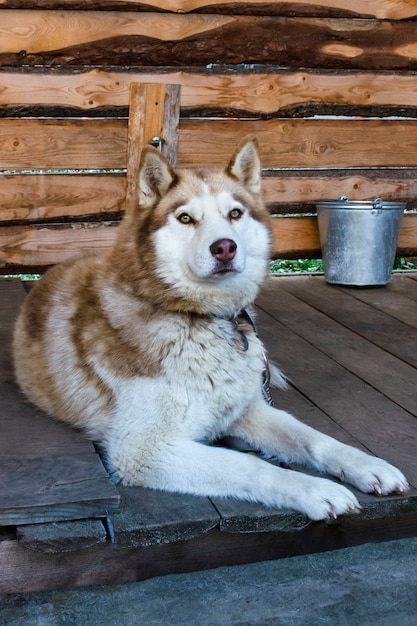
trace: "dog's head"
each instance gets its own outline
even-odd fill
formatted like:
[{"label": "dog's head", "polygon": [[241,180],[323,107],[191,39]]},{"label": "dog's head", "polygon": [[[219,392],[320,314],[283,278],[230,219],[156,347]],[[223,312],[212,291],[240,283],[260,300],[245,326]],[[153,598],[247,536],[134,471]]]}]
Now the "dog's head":
[{"label": "dog's head", "polygon": [[225,169],[174,170],[165,158],[152,147],[143,148],[138,185],[138,206],[135,219],[139,229],[136,236],[138,254],[147,259],[148,275],[153,285],[154,296],[158,302],[163,303],[171,309],[195,311],[199,313],[228,316],[234,314],[254,300],[259,286],[267,271],[270,249],[269,215],[261,199],[261,168],[257,142],[254,137],[246,137],[238,147]]}]

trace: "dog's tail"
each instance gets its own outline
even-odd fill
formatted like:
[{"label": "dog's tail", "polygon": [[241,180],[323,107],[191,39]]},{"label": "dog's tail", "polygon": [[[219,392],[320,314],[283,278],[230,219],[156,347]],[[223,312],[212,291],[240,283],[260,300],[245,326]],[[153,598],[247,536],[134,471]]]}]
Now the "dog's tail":
[{"label": "dog's tail", "polygon": [[288,383],[287,379],[281,371],[276,363],[269,361],[270,379],[270,386],[274,388],[286,389],[288,387]]}]

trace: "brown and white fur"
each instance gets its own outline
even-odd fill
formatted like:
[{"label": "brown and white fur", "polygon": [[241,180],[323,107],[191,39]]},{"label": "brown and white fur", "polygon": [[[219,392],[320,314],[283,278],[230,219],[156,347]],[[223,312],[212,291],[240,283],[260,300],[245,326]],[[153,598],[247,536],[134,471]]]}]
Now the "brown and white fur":
[{"label": "brown and white fur", "polygon": [[316,520],[359,510],[359,504],[352,492],[337,482],[278,467],[256,456],[209,444],[223,436],[241,437],[262,453],[309,467],[348,482],[363,491],[384,494],[406,491],[407,482],[402,473],[386,462],[345,445],[303,424],[284,411],[269,406],[261,393],[264,348],[250,325],[237,329],[235,317],[253,302],[268,269],[270,249],[269,217],[261,199],[261,170],[256,139],[250,136],[241,143],[226,169],[175,171],[160,153],[149,146],[143,151],[138,184],[138,203],[121,222],[113,248],[106,254],[81,256],[49,270],[28,296],[16,326],[14,348],[17,379],[30,400],[54,417],[81,428],[103,448],[112,478],[125,484],[209,496],[221,496],[256,501],[275,507],[295,509]]}]

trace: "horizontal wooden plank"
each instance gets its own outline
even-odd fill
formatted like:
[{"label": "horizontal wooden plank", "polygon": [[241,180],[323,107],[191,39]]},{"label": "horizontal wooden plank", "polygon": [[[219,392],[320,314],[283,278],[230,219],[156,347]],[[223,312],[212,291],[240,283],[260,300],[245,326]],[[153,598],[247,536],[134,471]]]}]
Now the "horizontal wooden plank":
[{"label": "horizontal wooden plank", "polygon": [[[106,9],[133,9],[143,11],[149,11],[156,10],[177,13],[200,12],[235,14],[299,15],[316,15],[369,17],[373,16],[382,19],[405,19],[417,15],[417,10],[414,4],[405,1],[385,0],[367,0],[365,4],[362,0],[304,0],[295,4],[293,0],[283,0],[276,2],[265,0],[244,0],[239,2],[231,0],[182,0],[179,6],[178,0],[106,0]],[[60,7],[68,9],[78,9],[83,10],[103,8],[103,3],[99,0],[60,0]],[[24,9],[28,6],[26,0],[0,0],[0,8]],[[36,7],[52,9],[56,7],[56,0],[37,0]]]},{"label": "horizontal wooden plank", "polygon": [[[274,252],[273,250],[273,257],[278,258],[312,258],[321,256],[321,252],[317,221],[316,217],[278,217],[272,220]],[[397,256],[413,256],[417,251],[417,214],[407,214],[404,215],[398,239]]]},{"label": "horizontal wooden plank", "polygon": [[295,213],[299,204],[305,213],[315,211],[315,202],[320,199],[338,198],[345,196],[352,200],[368,200],[380,197],[386,200],[407,202],[407,208],[411,209],[417,206],[417,182],[415,170],[400,170],[379,170],[349,171],[283,172],[264,177],[263,182],[263,192],[264,200],[269,208],[274,211]]},{"label": "horizontal wooden plank", "polygon": [[17,536],[19,544],[32,551],[50,554],[66,553],[88,548],[95,545],[107,542],[107,535],[106,530],[101,520],[95,519],[81,520],[67,522],[52,522],[41,524],[30,524],[17,527]]},{"label": "horizontal wooden plank", "polygon": [[115,544],[126,548],[183,541],[188,541],[218,526],[220,519],[219,513],[208,498],[177,493],[171,493],[139,487],[128,487],[118,486],[121,497],[121,506],[119,511],[111,514],[109,523]]},{"label": "horizontal wooden plank", "polygon": [[316,217],[277,218],[272,221],[273,237],[273,247],[272,258],[317,258],[321,257],[321,249]]},{"label": "horizontal wooden plank", "polygon": [[[66,260],[83,251],[103,251],[109,248],[114,240],[117,222],[107,223],[86,223],[54,225],[20,226],[4,226],[0,228],[0,267],[3,273],[13,273],[13,268],[34,267],[42,268]],[[272,258],[297,258],[320,257],[321,255],[316,217],[277,217],[272,220],[273,238]],[[417,254],[417,214],[408,214],[404,217],[399,237],[397,253],[400,256],[411,256]]]},{"label": "horizontal wooden plank", "polygon": [[126,167],[127,120],[13,120],[1,119],[0,124],[0,169],[39,169],[43,170],[67,168],[71,169],[78,168],[84,169],[117,168]]},{"label": "horizontal wooden plank", "polygon": [[109,248],[114,239],[115,233],[114,224],[79,224],[56,226],[41,226],[34,228],[29,226],[11,227],[0,228],[0,268],[7,265],[28,266],[46,266],[54,264],[62,260],[66,260],[83,250],[94,250],[103,251]]},{"label": "horizontal wooden plank", "polygon": [[[202,160],[208,165],[218,163],[220,159],[225,159],[230,150],[230,144],[237,143],[238,139],[248,133],[255,134],[259,139],[262,163],[265,168],[362,168],[365,163],[367,167],[415,167],[417,163],[417,122],[413,120],[311,119],[289,119],[287,120],[235,120],[231,121],[223,120],[206,122],[201,120],[184,120],[180,126],[179,165],[185,167],[191,167]],[[228,142],[224,141],[224,136],[228,136]]]},{"label": "horizontal wooden plank", "polygon": [[[84,67],[88,65],[144,67],[157,66],[172,66],[204,67],[210,64],[232,64],[249,63],[270,64],[293,68],[300,67],[344,69],[413,69],[417,68],[416,31],[412,21],[386,21],[305,17],[251,16],[236,15],[151,13],[147,12],[11,10],[3,8],[0,38],[0,63],[4,66],[29,66]],[[242,46],[241,32],[251,33],[248,45]]]},{"label": "horizontal wooden plank", "polygon": [[[0,222],[47,221],[52,222],[65,218],[70,222],[88,218],[94,220],[116,218],[123,207],[126,180],[125,176],[103,175],[4,175],[0,177]],[[417,178],[414,170],[407,171],[397,170],[364,171],[356,173],[336,172],[314,172],[282,173],[278,176],[266,176],[263,180],[263,190],[264,200],[271,211],[280,213],[311,212],[315,210],[315,202],[320,199],[337,198],[346,194],[351,200],[365,200],[382,197],[386,200],[405,201],[410,208],[417,206]]]},{"label": "horizontal wooden plank", "polygon": [[23,175],[9,176],[5,175],[0,177],[0,221],[45,220],[53,221],[66,216],[73,218],[90,215],[94,215],[98,219],[101,214],[111,214],[121,210],[124,197],[126,180],[125,176],[69,175]]},{"label": "horizontal wooden plank", "polygon": [[[284,532],[288,534],[292,531],[300,532],[313,523],[299,513],[279,511],[279,515],[275,510],[260,506],[255,503],[246,503],[225,499],[213,499],[215,504],[222,516],[220,527],[223,533],[249,533]],[[396,517],[400,517],[408,509],[417,510],[417,494],[415,490],[411,491],[408,498],[401,497],[377,498],[373,495],[364,494],[354,489],[350,488],[356,494],[361,506],[361,516],[368,520],[377,520],[382,518],[393,523]],[[304,467],[293,468],[299,471],[305,471]]]},{"label": "horizontal wooden plank", "polygon": [[[232,151],[231,146],[235,145],[247,134],[256,134],[259,140],[262,163],[265,168],[298,169],[324,168],[329,169],[376,167],[382,168],[417,167],[417,120],[387,119],[285,119],[263,120],[199,120],[183,119],[180,124],[178,166],[185,167],[226,164]],[[107,119],[65,120],[0,119],[0,171],[76,169],[122,169],[126,167],[127,131],[127,120]]]},{"label": "horizontal wooden plank", "polygon": [[64,107],[89,111],[106,107],[127,107],[129,102],[129,87],[132,82],[161,82],[181,85],[181,106],[183,110],[196,109],[210,109],[268,115],[289,112],[301,107],[316,107],[322,111],[324,106],[350,107],[351,115],[358,115],[358,108],[368,107],[400,107],[399,114],[406,109],[409,115],[417,105],[417,93],[415,87],[415,74],[409,73],[343,72],[332,73],[276,69],[273,73],[254,72],[237,74],[208,72],[200,73],[177,71],[165,71],[155,68],[154,72],[110,72],[98,69],[87,72],[65,74],[48,72],[23,72],[1,71],[0,76],[0,106],[7,107],[37,106]]}]

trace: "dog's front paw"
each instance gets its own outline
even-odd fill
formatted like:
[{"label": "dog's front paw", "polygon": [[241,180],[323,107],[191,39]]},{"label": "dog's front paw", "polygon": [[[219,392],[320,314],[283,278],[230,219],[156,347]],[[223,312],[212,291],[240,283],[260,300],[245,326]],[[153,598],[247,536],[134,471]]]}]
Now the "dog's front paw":
[{"label": "dog's front paw", "polygon": [[304,513],[313,520],[323,520],[336,519],[339,515],[348,514],[355,514],[359,512],[361,508],[357,499],[353,493],[344,487],[327,479],[316,478],[310,488],[307,496],[303,504]]},{"label": "dog's front paw", "polygon": [[381,459],[374,457],[368,456],[349,481],[356,486],[362,491],[368,493],[374,493],[378,495],[386,495],[392,493],[404,494],[410,487],[407,480],[400,470]]}]

